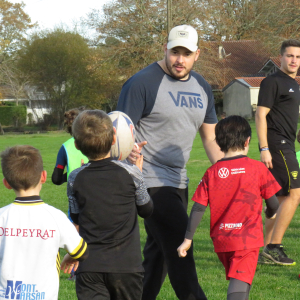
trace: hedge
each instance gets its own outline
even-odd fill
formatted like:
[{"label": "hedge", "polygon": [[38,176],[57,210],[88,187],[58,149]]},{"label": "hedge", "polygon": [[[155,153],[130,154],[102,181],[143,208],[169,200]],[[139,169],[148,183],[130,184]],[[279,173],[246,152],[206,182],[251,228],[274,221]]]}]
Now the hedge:
[{"label": "hedge", "polygon": [[1,125],[10,126],[14,126],[16,125],[16,121],[18,120],[17,124],[26,124],[27,109],[25,105],[20,105],[18,106],[0,106],[0,121]]}]

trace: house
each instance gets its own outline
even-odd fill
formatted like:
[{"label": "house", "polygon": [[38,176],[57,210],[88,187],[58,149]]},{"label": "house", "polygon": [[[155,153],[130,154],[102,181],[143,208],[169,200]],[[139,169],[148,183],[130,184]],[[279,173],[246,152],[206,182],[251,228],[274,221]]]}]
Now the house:
[{"label": "house", "polygon": [[[263,66],[259,71],[260,74],[264,74],[265,77],[275,72],[280,69],[281,64],[280,60],[280,56],[276,56],[278,57],[271,57],[265,62]],[[300,69],[298,69],[297,76],[300,76]]]},{"label": "house", "polygon": [[27,123],[31,122],[36,123],[43,119],[45,114],[49,114],[51,110],[50,108],[49,101],[46,100],[43,92],[39,91],[34,87],[30,86],[25,87],[24,91],[20,92],[18,99],[17,100],[10,86],[6,85],[0,85],[0,101],[5,102],[18,102],[19,105],[25,105],[27,108]]},{"label": "house", "polygon": [[210,84],[215,94],[219,92],[233,80],[239,77],[266,76],[264,74],[260,74],[262,68],[269,59],[271,54],[265,49],[260,41],[254,40],[240,40],[238,41],[204,42],[202,42],[200,46],[201,52],[199,59],[199,64],[195,64],[195,70],[199,72]]},{"label": "house", "polygon": [[[253,117],[256,108],[260,86],[261,81],[267,76],[277,71],[280,67],[280,56],[275,57],[270,57],[264,61],[261,67],[259,68],[258,73],[251,76],[237,77],[235,78],[222,89],[223,101],[223,111],[225,111],[227,115],[237,114],[247,118]],[[298,70],[296,80],[300,85],[300,70]]]},{"label": "house", "polygon": [[259,72],[263,74],[264,74],[265,77],[277,71],[280,67],[280,58],[279,56],[277,57],[271,57],[265,62],[263,66],[260,70]]}]

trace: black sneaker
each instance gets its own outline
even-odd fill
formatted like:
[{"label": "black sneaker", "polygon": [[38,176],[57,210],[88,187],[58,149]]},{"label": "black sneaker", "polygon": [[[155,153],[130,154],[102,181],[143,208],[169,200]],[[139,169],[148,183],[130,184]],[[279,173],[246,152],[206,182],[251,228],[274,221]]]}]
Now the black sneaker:
[{"label": "black sneaker", "polygon": [[274,262],[270,259],[262,255],[262,253],[260,253],[258,257],[258,264],[275,264],[275,262]]},{"label": "black sneaker", "polygon": [[268,247],[269,245],[266,246],[263,251],[262,254],[265,258],[267,258],[271,260],[275,263],[281,265],[295,265],[296,263],[295,261],[289,258],[288,258],[283,249],[283,245],[281,243],[280,245],[275,247],[276,248],[271,249]]}]

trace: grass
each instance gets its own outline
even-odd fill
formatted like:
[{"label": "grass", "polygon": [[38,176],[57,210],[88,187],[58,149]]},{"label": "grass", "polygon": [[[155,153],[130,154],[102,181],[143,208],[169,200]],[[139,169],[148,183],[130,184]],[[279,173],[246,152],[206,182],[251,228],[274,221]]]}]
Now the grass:
[{"label": "grass", "polygon": [[[48,181],[44,184],[41,194],[42,199],[47,203],[60,209],[66,213],[68,207],[68,203],[66,195],[66,185],[58,186],[53,185],[51,181],[51,175],[55,165],[56,156],[61,144],[70,137],[65,133],[51,133],[45,134],[23,135],[5,135],[0,137],[0,151],[4,150],[6,147],[21,144],[29,144],[39,149],[43,157],[45,170],[48,172]],[[225,279],[224,269],[214,252],[212,243],[209,234],[209,210],[208,208],[196,233],[194,239],[194,253],[199,281],[209,300],[215,300],[226,299],[226,294],[228,283]],[[270,266],[258,265],[249,300],[258,300],[262,299],[267,300],[300,300],[300,282],[298,275],[300,272],[298,265],[289,267],[277,266]],[[195,140],[189,161],[187,165],[188,175],[190,179],[189,188],[189,193],[190,199],[193,194],[203,174],[210,165],[202,145],[201,140],[198,136]],[[299,238],[300,228],[300,214],[298,209],[284,237],[284,244],[290,257],[296,259],[300,265],[300,260],[296,257],[300,252],[300,242]],[[60,283],[59,300],[76,299],[75,288],[75,283],[67,280],[68,276],[61,273],[60,278]],[[176,299],[175,294],[167,277],[157,299],[160,300],[172,300]],[[259,161],[258,143],[254,123],[251,122],[253,133],[248,156]],[[3,185],[1,190],[0,207],[4,206],[12,202],[14,198],[14,193],[10,190],[6,190]],[[146,235],[142,220],[140,220],[140,228],[142,249],[146,239]],[[296,147],[296,151],[300,151],[300,146],[297,142]],[[190,203],[189,210],[191,209],[192,203]],[[65,253],[62,249],[61,256]],[[2,181],[2,174],[0,174],[0,178]]]}]

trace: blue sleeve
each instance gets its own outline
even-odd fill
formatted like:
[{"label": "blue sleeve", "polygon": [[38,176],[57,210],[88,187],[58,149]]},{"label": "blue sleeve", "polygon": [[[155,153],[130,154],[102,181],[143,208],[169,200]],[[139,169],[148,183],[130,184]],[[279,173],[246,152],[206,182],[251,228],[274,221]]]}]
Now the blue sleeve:
[{"label": "blue sleeve", "polygon": [[67,164],[67,156],[66,151],[64,145],[62,145],[58,153],[56,163],[56,165],[54,166],[59,167],[57,166],[65,167]]},{"label": "blue sleeve", "polygon": [[215,105],[214,96],[211,87],[203,77],[199,74],[193,71],[192,72],[192,73],[196,78],[198,82],[203,88],[208,98],[208,103],[205,117],[203,123],[210,124],[216,124],[218,121],[215,109]]},{"label": "blue sleeve", "polygon": [[143,117],[146,102],[145,91],[142,86],[139,82],[135,80],[135,77],[131,77],[123,86],[119,98],[117,106],[117,111],[121,111],[127,114],[131,119],[134,125],[138,124],[136,123]]},{"label": "blue sleeve", "polygon": [[156,97],[157,97],[158,89],[163,77],[165,74],[157,63],[153,63],[144,69],[140,71],[133,76],[123,85],[117,106],[117,110],[126,113],[131,119],[135,126],[141,118],[148,116],[151,112],[155,103]]},{"label": "blue sleeve", "polygon": [[205,118],[203,122],[203,123],[210,124],[216,124],[218,121],[216,114],[215,107],[214,97],[212,92],[211,91],[210,99],[208,99],[208,104],[206,113]]}]

